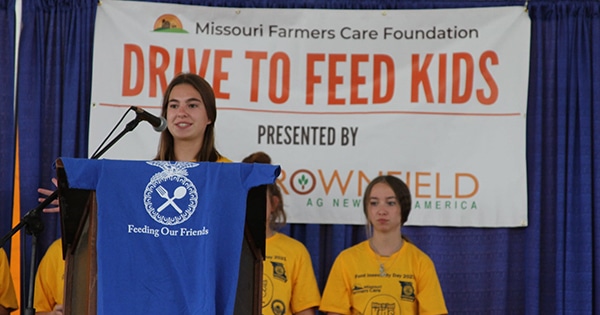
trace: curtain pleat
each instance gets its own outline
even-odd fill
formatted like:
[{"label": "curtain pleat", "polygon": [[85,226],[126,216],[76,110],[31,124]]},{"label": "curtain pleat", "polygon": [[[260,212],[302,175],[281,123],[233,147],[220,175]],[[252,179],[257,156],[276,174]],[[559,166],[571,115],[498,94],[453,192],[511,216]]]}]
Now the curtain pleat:
[{"label": "curtain pleat", "polygon": [[[0,183],[0,236],[2,237],[11,231],[13,188],[14,162],[15,149],[14,94],[15,22],[15,0],[0,0],[0,21],[3,21],[3,32],[0,32],[0,141],[2,148],[0,151],[0,176],[3,180]],[[10,253],[10,241],[3,245],[7,253]]]},{"label": "curtain pleat", "polygon": [[[97,2],[88,0],[68,0],[52,1],[31,0],[22,2],[22,26],[19,51],[17,102],[20,143],[21,187],[21,210],[23,215],[38,205],[37,187],[55,189],[50,180],[57,175],[52,165],[58,156],[86,157],[91,85],[93,31]],[[60,236],[59,214],[42,214],[44,230],[39,234],[37,252],[34,263],[38,263],[49,244]],[[26,257],[23,266],[31,265],[31,242],[29,237],[24,237],[23,248]],[[28,283],[30,274],[24,274],[22,283]]]},{"label": "curtain pleat", "polygon": [[546,2],[538,4],[532,3],[530,10],[532,21],[532,46],[530,85],[528,109],[528,161],[530,226],[527,230],[527,284],[537,284],[527,288],[526,312],[533,313],[593,314],[598,312],[597,292],[598,288],[598,216],[599,210],[597,185],[599,176],[593,171],[597,170],[599,142],[597,135],[600,122],[598,114],[599,102],[598,64],[600,60],[600,4],[596,2]]}]

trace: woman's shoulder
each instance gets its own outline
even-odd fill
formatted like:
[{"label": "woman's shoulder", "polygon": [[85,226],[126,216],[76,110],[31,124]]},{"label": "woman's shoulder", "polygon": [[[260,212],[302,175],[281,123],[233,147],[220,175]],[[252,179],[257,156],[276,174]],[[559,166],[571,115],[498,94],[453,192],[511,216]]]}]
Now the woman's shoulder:
[{"label": "woman's shoulder", "polygon": [[58,238],[58,239],[52,242],[47,251],[58,252],[62,255],[62,238]]},{"label": "woman's shoulder", "polygon": [[306,249],[305,245],[301,242],[285,234],[278,232],[273,236],[274,240],[275,241],[290,247]]},{"label": "woman's shoulder", "polygon": [[56,264],[64,265],[63,261],[62,240],[63,239],[59,238],[52,243],[51,244],[46,251],[43,256],[42,261],[46,261],[46,263],[51,264],[58,265]]},{"label": "woman's shoulder", "polygon": [[228,163],[233,161],[224,156],[219,156],[216,162],[226,162]]},{"label": "woman's shoulder", "polygon": [[361,242],[356,244],[341,251],[339,255],[341,257],[356,257],[356,256],[360,257],[364,256],[367,251],[369,250],[368,245],[368,241],[363,241]]},{"label": "woman's shoulder", "polygon": [[417,246],[414,243],[405,241],[405,243],[402,254],[408,256],[412,257],[417,260],[433,263],[432,259],[429,256],[426,252],[422,250]]}]

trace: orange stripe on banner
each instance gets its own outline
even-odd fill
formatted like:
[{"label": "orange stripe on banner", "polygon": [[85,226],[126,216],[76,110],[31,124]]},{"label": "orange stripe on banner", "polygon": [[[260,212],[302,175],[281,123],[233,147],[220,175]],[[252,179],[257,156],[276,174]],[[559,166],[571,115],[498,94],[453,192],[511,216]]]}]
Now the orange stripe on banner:
[{"label": "orange stripe on banner", "polygon": [[[14,283],[14,287],[17,297],[18,304],[22,309],[21,296],[21,265],[20,261],[21,255],[21,232],[19,231],[11,238],[10,259],[10,271]],[[19,154],[19,142],[18,133],[17,131],[15,150],[15,162],[13,203],[12,222],[12,226],[15,226],[20,223],[21,214],[20,213],[20,177]]]}]

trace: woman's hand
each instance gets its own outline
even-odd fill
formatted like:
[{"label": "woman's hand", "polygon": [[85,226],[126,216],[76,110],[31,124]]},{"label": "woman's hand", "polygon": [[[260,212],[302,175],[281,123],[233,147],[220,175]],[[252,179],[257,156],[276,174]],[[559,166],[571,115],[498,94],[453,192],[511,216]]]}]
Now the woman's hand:
[{"label": "woman's hand", "polygon": [[[58,199],[56,199],[51,202],[49,207],[43,209],[43,212],[48,213],[58,213],[60,210],[59,203]],[[54,193],[54,190],[51,190],[43,188],[38,188],[38,193],[39,193],[46,196],[47,197],[39,197],[37,201],[42,202],[49,196],[53,193]],[[56,178],[52,178],[52,182],[57,188],[57,180]],[[61,313],[59,314],[62,314],[62,305],[61,308]]]},{"label": "woman's hand", "polygon": [[55,305],[52,311],[48,312],[36,312],[36,315],[63,315],[64,313],[64,308],[62,304],[59,304]]},{"label": "woman's hand", "polygon": [[53,311],[49,313],[52,315],[63,315],[64,313],[64,308],[62,304],[57,304],[53,309]]}]

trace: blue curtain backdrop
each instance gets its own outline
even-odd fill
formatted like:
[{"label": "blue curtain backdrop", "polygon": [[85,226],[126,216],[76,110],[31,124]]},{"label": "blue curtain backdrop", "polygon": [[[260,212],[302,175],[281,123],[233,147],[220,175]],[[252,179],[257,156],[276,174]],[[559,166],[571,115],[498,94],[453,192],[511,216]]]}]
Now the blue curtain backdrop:
[{"label": "blue curtain backdrop", "polygon": [[[55,188],[50,181],[56,174],[52,165],[58,156],[77,157],[86,157],[89,114],[89,102],[91,91],[92,50],[95,15],[98,2],[86,0],[65,1],[61,0],[35,1],[22,1],[22,27],[20,40],[17,87],[18,123],[20,141],[21,205],[23,215],[38,205],[37,187]],[[59,214],[43,214],[44,228],[39,237],[37,251],[34,263],[38,263],[49,244],[60,236]],[[28,272],[31,261],[31,237],[25,234],[22,251],[24,253],[22,282],[25,290],[22,294],[22,301],[27,301],[27,284],[29,280]]]},{"label": "blue curtain backdrop", "polygon": [[[525,253],[522,264],[525,275],[526,311],[544,313],[552,311],[567,314],[590,314],[600,312],[599,286],[600,212],[600,174],[594,174],[600,165],[600,56],[600,2],[562,2],[531,7],[531,16],[534,22],[532,28],[531,78],[529,87],[527,148],[529,184],[529,209],[530,225],[525,232],[524,247]],[[517,266],[519,256],[515,259],[511,263]]]},{"label": "blue curtain backdrop", "polygon": [[[600,314],[599,290],[600,286],[600,203],[600,174],[595,174],[600,165],[600,127],[600,5],[597,1],[531,1],[527,3],[532,25],[527,131],[527,152],[529,208],[529,226],[525,228],[497,229],[424,227],[406,227],[403,232],[432,257],[436,265],[450,314]],[[51,187],[52,164],[57,156],[86,157],[91,82],[93,25],[95,18],[96,2],[88,0],[23,0],[23,33],[21,40],[17,98],[21,139],[22,204],[25,212],[37,205],[37,186]],[[382,9],[417,9],[524,5],[525,1],[452,1],[432,0],[392,1],[388,0],[256,1],[178,1],[163,2],[217,6],[273,8]],[[324,286],[331,264],[341,250],[365,239],[364,230],[360,225],[288,225],[283,231],[303,242],[310,251],[320,287]],[[46,228],[38,247],[42,252],[51,241],[59,237],[57,216],[45,215]],[[5,179],[2,188],[1,228],[5,228],[4,188],[10,190]],[[6,46],[12,42],[9,35],[1,34],[2,60]],[[13,1],[0,1],[0,15],[11,17],[12,11],[1,6]],[[5,172],[6,160],[2,150],[2,174],[11,175],[10,167]],[[5,141],[6,125],[2,125],[2,147],[11,143]],[[3,84],[0,93],[10,98],[10,92]],[[7,82],[6,71],[1,71],[0,82]],[[7,108],[3,97],[2,124]]]},{"label": "blue curtain backdrop", "polygon": [[[4,31],[0,33],[0,147],[0,176],[3,180],[0,183],[0,236],[4,236],[11,230],[13,189],[14,151],[15,132],[14,113],[14,81],[15,19],[15,0],[0,0],[0,21],[3,21]],[[9,255],[10,241],[3,246]]]}]

